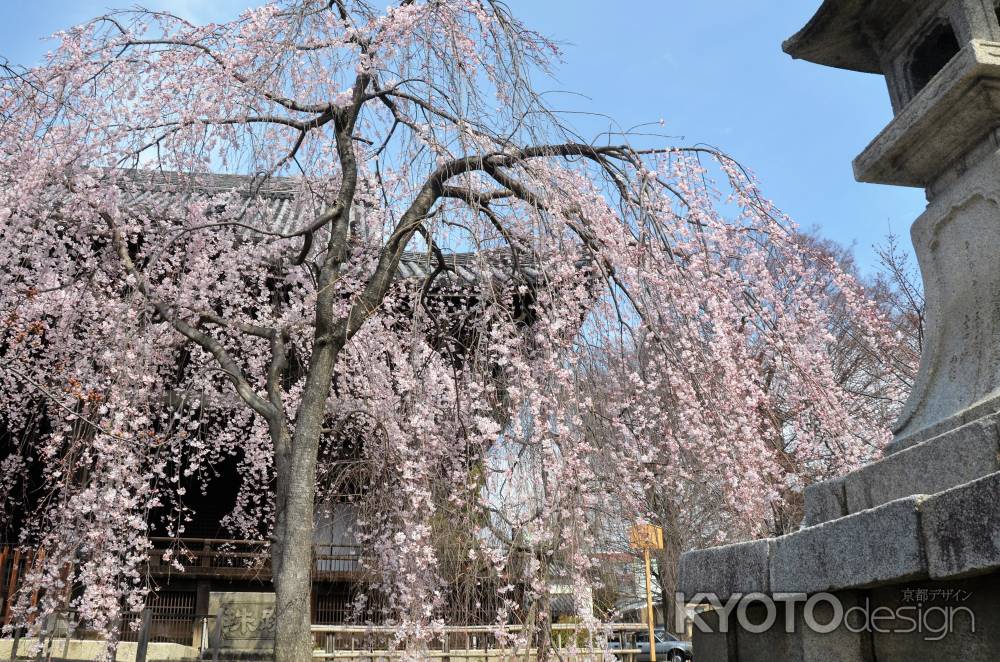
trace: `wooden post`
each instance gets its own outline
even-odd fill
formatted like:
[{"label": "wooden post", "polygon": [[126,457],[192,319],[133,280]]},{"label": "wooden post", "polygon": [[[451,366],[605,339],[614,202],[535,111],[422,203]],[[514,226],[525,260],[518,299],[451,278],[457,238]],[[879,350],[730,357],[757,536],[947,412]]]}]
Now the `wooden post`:
[{"label": "wooden post", "polygon": [[650,549],[664,549],[662,528],[651,524],[640,524],[632,527],[630,534],[630,543],[633,548],[643,550],[645,569],[646,607],[650,652],[650,661],[656,662],[655,620],[652,600]]},{"label": "wooden post", "polygon": [[646,589],[647,617],[650,651],[650,658],[651,662],[656,662],[656,646],[654,620],[654,614],[652,601],[651,580],[651,568],[649,548],[645,546],[644,550],[645,574]]},{"label": "wooden post", "polygon": [[41,662],[43,657],[47,660],[51,660],[52,641],[54,637],[54,631],[57,623],[58,615],[58,611],[47,615],[45,627],[43,631],[42,638],[39,643],[41,646],[35,658],[37,662]]},{"label": "wooden post", "polygon": [[212,544],[207,538],[203,543],[202,550],[202,555],[200,561],[200,566],[206,568],[211,566],[211,556]]},{"label": "wooden post", "polygon": [[195,608],[195,615],[201,615],[201,623],[194,628],[192,645],[202,651],[207,650],[210,644],[207,619],[209,608],[211,588],[210,581],[199,579],[196,585]]},{"label": "wooden post", "polygon": [[213,627],[212,646],[213,650],[212,657],[212,662],[218,662],[219,655],[219,651],[221,647],[222,633],[222,624],[225,613],[225,609],[224,605],[220,605],[219,609],[216,615],[216,621]]},{"label": "wooden post", "polygon": [[[4,572],[9,550],[8,546],[4,545],[0,547],[0,591],[5,587],[3,581],[7,576],[5,572]],[[3,599],[6,600],[6,594],[3,594]]]},{"label": "wooden post", "polygon": [[73,623],[72,627],[70,627],[70,616],[68,610],[66,613],[66,630],[62,656],[65,660],[68,656],[70,642],[72,635],[75,631],[76,627],[76,622]]},{"label": "wooden post", "polygon": [[16,590],[21,553],[20,549],[15,549],[11,564],[11,571],[8,579],[8,583],[4,608],[4,626],[9,625],[11,619],[14,594]]},{"label": "wooden post", "polygon": [[[60,612],[65,620],[64,643],[62,657],[64,660],[68,655],[68,649],[71,636],[71,614],[69,606],[72,595],[73,581],[73,564],[67,561],[62,570],[62,577],[65,582],[65,588],[62,608]],[[59,621],[57,617],[56,624],[57,630],[59,626]]]},{"label": "wooden post", "polygon": [[[31,561],[31,566],[32,570],[40,572],[46,556],[45,548],[40,548]],[[33,610],[37,605],[39,594],[37,588],[32,591],[30,604]],[[29,623],[33,623],[35,617],[33,612],[29,618]]]},{"label": "wooden post", "polygon": [[141,620],[141,625],[137,645],[135,662],[146,662],[150,635],[152,610],[148,607],[143,610]]}]

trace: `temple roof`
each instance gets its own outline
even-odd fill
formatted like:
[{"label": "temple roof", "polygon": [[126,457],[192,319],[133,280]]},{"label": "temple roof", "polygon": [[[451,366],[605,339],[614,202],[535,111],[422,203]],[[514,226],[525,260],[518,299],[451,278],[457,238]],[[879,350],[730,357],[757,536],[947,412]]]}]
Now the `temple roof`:
[{"label": "temple roof", "polygon": [[[127,199],[130,206],[143,209],[147,214],[169,215],[169,211],[200,201],[210,202],[227,201],[216,205],[215,213],[222,213],[230,205],[239,206],[252,196],[255,202],[254,214],[239,219],[244,223],[272,232],[290,232],[306,226],[327,207],[321,187],[314,182],[308,192],[301,178],[272,177],[262,184],[251,176],[213,173],[186,173],[131,170],[120,182],[132,182]],[[510,249],[493,248],[472,252],[443,252],[445,271],[436,275],[433,290],[468,290],[485,282],[508,283],[515,280],[533,282],[543,277],[533,255],[519,253],[516,270]],[[407,280],[426,280],[434,274],[438,266],[437,257],[432,251],[404,251],[397,269],[397,278]]]},{"label": "temple roof", "polygon": [[804,27],[782,44],[783,50],[792,57],[832,67],[870,73],[882,73],[879,58],[861,27],[861,18],[873,0],[824,0],[823,4]]}]

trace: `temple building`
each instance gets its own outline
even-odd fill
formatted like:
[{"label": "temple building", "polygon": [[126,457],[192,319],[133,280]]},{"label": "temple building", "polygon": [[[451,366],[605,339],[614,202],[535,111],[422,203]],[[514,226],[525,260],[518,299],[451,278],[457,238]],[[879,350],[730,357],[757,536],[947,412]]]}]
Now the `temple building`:
[{"label": "temple building", "polygon": [[[192,478],[185,485],[185,506],[191,517],[180,534],[174,534],[151,514],[152,546],[144,572],[151,587],[149,641],[205,648],[220,607],[227,604],[233,614],[254,612],[253,641],[266,640],[269,633],[258,632],[261,623],[273,629],[265,614],[274,605],[267,541],[237,539],[222,522],[234,508],[242,480],[238,456],[231,456],[211,465],[211,478],[204,482]],[[428,343],[458,365],[465,360],[461,348],[474,344],[477,299],[484,290],[508,292],[512,317],[528,327],[532,322],[531,303],[540,275],[528,255],[514,260],[509,252],[493,251],[436,254],[430,251],[404,253],[397,270],[397,283],[424,289],[424,305],[437,316]],[[352,531],[356,517],[354,498],[366,487],[347,480],[318,504],[314,538],[312,621],[319,625],[379,621],[377,595],[368,595],[367,612],[355,614],[352,606],[359,589],[367,593],[371,577],[361,561],[366,552]],[[240,201],[253,194],[263,202],[265,224],[276,233],[307,225],[315,211],[296,201],[296,182],[274,177],[261,189],[252,178],[234,175],[197,175],[192,182],[175,173],[137,173],[133,175],[139,187],[131,202],[150,215],[175,205],[222,198]],[[27,473],[21,501],[8,513],[0,534],[0,626],[12,623],[13,604],[29,572],[45,559],[45,549],[24,548],[21,535],[35,506],[39,478]],[[69,615],[54,625],[53,637],[84,640],[101,636]],[[487,577],[473,613],[463,613],[461,619],[490,623],[496,616]],[[0,426],[0,458],[16,452],[18,441],[16,433]],[[140,633],[122,626],[122,641],[134,641]],[[235,621],[234,634],[248,621],[242,617]],[[122,621],[136,620],[137,614],[126,614]],[[230,627],[220,621],[223,636]]]}]

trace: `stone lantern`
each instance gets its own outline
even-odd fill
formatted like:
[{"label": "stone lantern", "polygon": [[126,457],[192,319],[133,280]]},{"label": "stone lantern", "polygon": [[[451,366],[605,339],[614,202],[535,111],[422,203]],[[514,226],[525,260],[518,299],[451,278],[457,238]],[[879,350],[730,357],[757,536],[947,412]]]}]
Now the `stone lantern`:
[{"label": "stone lantern", "polygon": [[853,162],[858,181],[925,188],[930,204],[913,225],[912,237],[924,279],[927,307],[926,345],[916,384],[897,426],[895,450],[938,430],[966,422],[984,410],[997,411],[1000,388],[1000,22],[994,0],[826,1],[805,28],[784,43],[784,49],[794,57],[834,67],[885,75],[895,118]]},{"label": "stone lantern", "polygon": [[[925,340],[918,376],[883,459],[846,476],[807,487],[803,528],[779,537],[689,552],[682,557],[678,588],[687,601],[710,606],[695,628],[694,653],[697,662],[803,661],[898,662],[913,660],[1000,661],[1000,298],[1000,0],[825,0],[813,18],[782,46],[791,56],[827,66],[884,75],[895,117],[853,162],[858,181],[925,188],[929,205],[910,229],[922,274],[927,302]],[[742,610],[717,608],[728,600],[755,593],[773,597],[801,596],[802,600],[749,604]],[[775,625],[755,627],[776,608]],[[837,622],[838,608],[849,617]]]}]

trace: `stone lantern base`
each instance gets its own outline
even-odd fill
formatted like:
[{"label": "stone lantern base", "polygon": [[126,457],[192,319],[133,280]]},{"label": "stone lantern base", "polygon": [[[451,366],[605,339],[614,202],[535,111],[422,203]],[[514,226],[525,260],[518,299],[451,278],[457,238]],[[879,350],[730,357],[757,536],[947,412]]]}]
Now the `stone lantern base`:
[{"label": "stone lantern base", "polygon": [[[910,440],[910,445],[843,478],[815,485],[806,490],[806,518],[802,530],[776,538],[689,552],[681,560],[679,590],[690,600],[698,594],[713,594],[724,608],[702,613],[701,620],[713,631],[694,630],[694,659],[698,662],[891,662],[933,661],[994,662],[1000,659],[1000,414],[992,413],[921,441]],[[764,594],[739,606],[732,597],[755,593]],[[772,608],[762,597],[778,598]],[[770,628],[759,628],[771,617],[774,621]]]}]

